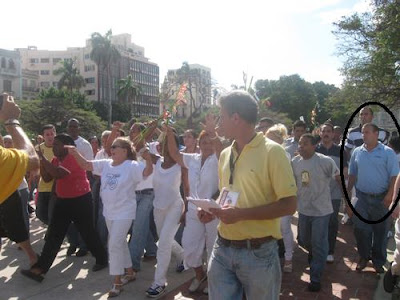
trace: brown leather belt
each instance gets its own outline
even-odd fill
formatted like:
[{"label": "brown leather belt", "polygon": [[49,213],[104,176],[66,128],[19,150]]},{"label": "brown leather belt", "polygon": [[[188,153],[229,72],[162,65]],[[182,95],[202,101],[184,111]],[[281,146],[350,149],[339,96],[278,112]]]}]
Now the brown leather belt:
[{"label": "brown leather belt", "polygon": [[218,234],[218,241],[223,245],[227,247],[230,247],[240,249],[244,248],[251,249],[256,249],[260,248],[262,244],[275,240],[272,236],[243,240],[228,240],[222,237]]}]

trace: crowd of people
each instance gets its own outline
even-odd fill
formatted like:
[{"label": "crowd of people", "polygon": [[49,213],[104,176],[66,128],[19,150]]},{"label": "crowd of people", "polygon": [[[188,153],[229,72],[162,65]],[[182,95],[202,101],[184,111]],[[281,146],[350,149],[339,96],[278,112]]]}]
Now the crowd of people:
[{"label": "crowd of people", "polygon": [[[398,136],[389,140],[389,133],[373,124],[373,109],[367,106],[360,110],[360,125],[350,130],[342,146],[342,129],[328,121],[310,132],[304,120],[295,121],[288,135],[288,128],[277,120],[258,118],[258,104],[249,93],[241,91],[232,91],[220,97],[220,116],[206,115],[201,133],[188,129],[181,137],[168,122],[132,123],[126,135],[121,122],[114,122],[112,128],[101,133],[101,138],[91,137],[87,140],[80,136],[80,121],[74,118],[68,120],[65,132],[57,135],[55,125],[45,123],[35,148],[18,122],[20,110],[11,97],[3,93],[0,119],[8,133],[0,141],[0,237],[6,237],[18,244],[29,257],[30,268],[21,270],[22,275],[38,282],[42,281],[52,265],[66,236],[69,244],[67,255],[85,256],[89,251],[95,259],[92,272],[108,268],[113,281],[108,297],[118,297],[123,286],[135,280],[143,259],[155,259],[157,263],[153,282],[146,292],[148,297],[158,297],[166,291],[168,270],[173,253],[177,262],[176,271],[193,269],[195,277],[188,288],[189,292],[196,292],[205,281],[203,292],[211,299],[273,299],[279,298],[283,273],[292,273],[295,239],[292,229],[293,214],[298,213],[298,244],[307,251],[310,270],[309,292],[320,292],[325,263],[333,263],[339,223],[339,213],[342,207],[353,227],[359,258],[356,270],[361,273],[371,260],[376,273],[384,274],[391,218],[384,218],[393,206],[392,217],[398,218],[399,209],[394,207],[400,185],[399,169],[400,143]],[[33,196],[36,189],[36,216],[47,228],[44,245],[40,254],[34,253],[29,238],[29,201]],[[395,237],[397,245],[394,262],[385,274],[385,290],[392,291],[400,273],[400,223],[397,219]],[[345,200],[347,196],[355,210]]]}]

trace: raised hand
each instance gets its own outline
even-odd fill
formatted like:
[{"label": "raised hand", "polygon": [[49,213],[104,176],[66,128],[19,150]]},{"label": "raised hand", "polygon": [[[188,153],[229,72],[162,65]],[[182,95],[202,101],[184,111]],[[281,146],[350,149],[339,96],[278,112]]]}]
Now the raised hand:
[{"label": "raised hand", "polygon": [[217,122],[218,124],[218,118],[211,113],[208,113],[205,118],[205,124],[203,123],[201,123],[202,126],[205,131],[212,136],[215,136],[216,132]]}]

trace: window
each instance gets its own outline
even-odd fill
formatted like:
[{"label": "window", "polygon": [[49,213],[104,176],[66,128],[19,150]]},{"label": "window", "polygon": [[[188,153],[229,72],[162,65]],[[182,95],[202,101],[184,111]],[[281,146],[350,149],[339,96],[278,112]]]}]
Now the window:
[{"label": "window", "polygon": [[40,73],[40,75],[49,75],[50,73],[50,71],[48,70],[41,70]]},{"label": "window", "polygon": [[58,82],[57,81],[53,81],[52,83],[53,87],[57,87],[58,86]]},{"label": "window", "polygon": [[41,58],[40,61],[42,63],[49,63],[50,59],[48,58]]},{"label": "window", "polygon": [[90,59],[90,54],[85,54],[84,57],[84,59]]},{"label": "window", "polygon": [[37,58],[31,58],[30,61],[31,64],[34,64],[39,62],[39,59]]},{"label": "window", "polygon": [[55,65],[59,63],[62,59],[60,58],[53,58],[53,64]]},{"label": "window", "polygon": [[85,82],[86,84],[95,83],[95,78],[93,77],[89,77],[91,78],[85,78]]},{"label": "window", "polygon": [[85,65],[84,67],[84,71],[87,72],[91,71],[95,71],[95,65]]},{"label": "window", "polygon": [[85,94],[88,95],[95,95],[95,90],[93,89],[91,90],[85,90]]},{"label": "window", "polygon": [[27,87],[28,85],[28,80],[27,79],[23,79],[22,82],[22,87]]},{"label": "window", "polygon": [[1,59],[1,68],[6,68],[6,60],[3,56]]},{"label": "window", "polygon": [[36,82],[34,80],[30,80],[30,87],[31,87],[35,88],[36,86]]},{"label": "window", "polygon": [[9,59],[9,69],[10,69],[14,70],[15,68],[15,61],[14,63],[13,59]]},{"label": "window", "polygon": [[3,80],[3,86],[4,92],[12,92],[12,81],[8,80]]},{"label": "window", "polygon": [[49,88],[50,87],[50,83],[48,82],[40,82],[40,86],[43,88]]}]

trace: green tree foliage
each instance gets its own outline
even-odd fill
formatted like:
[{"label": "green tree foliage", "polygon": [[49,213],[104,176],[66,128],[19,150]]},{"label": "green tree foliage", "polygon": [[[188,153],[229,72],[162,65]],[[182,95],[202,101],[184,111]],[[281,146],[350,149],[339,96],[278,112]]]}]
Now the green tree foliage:
[{"label": "green tree foliage", "polygon": [[[112,63],[117,62],[120,58],[120,54],[117,48],[112,44],[111,40],[112,34],[111,28],[104,36],[97,32],[92,33],[90,41],[91,41],[92,50],[90,54],[90,58],[97,64],[98,68],[105,70],[107,74],[108,98],[107,105],[108,103],[108,125],[110,126],[112,122],[112,109],[111,100],[112,96],[111,81],[111,69],[110,67]],[[105,96],[106,95],[102,95],[100,100],[104,100]]]},{"label": "green tree foliage", "polygon": [[123,99],[124,103],[128,105],[128,110],[131,117],[136,116],[138,116],[138,112],[134,111],[135,107],[137,107],[137,99],[139,95],[140,97],[141,91],[141,86],[134,82],[134,80],[132,74],[129,74],[126,78],[120,79],[117,83],[118,87],[118,91],[117,93],[119,97]]},{"label": "green tree foliage", "polygon": [[75,59],[73,60],[66,59],[59,63],[63,64],[58,69],[54,70],[54,75],[61,75],[61,77],[58,83],[58,88],[61,89],[65,87],[66,89],[72,93],[73,90],[79,90],[81,87],[85,86],[85,82],[83,77],[81,76],[79,71],[75,66]]},{"label": "green tree foliage", "polygon": [[42,126],[46,124],[52,124],[56,126],[57,132],[65,132],[67,121],[71,118],[75,118],[79,120],[81,124],[81,128],[82,136],[87,137],[100,134],[104,130],[106,129],[106,125],[91,109],[90,103],[84,105],[84,96],[75,91],[71,93],[66,90],[58,90],[54,88],[50,88],[49,90],[42,91],[40,94],[40,99],[32,101],[33,100],[19,101],[18,104],[22,109],[21,120],[25,129],[35,135],[41,133]]},{"label": "green tree foliage", "polygon": [[299,75],[295,74],[296,75],[282,76],[277,80],[256,80],[255,87],[256,93],[259,99],[269,99],[269,109],[277,113],[283,113],[287,115],[287,117],[293,121],[299,119],[300,116],[303,116],[306,122],[310,125],[311,117],[311,112],[315,106],[317,101],[317,96],[312,84],[302,79]]},{"label": "green tree foliage", "polygon": [[[389,106],[394,105],[400,96],[400,1],[396,0],[387,0],[383,1],[371,1],[372,12],[357,14],[342,18],[339,22],[335,23],[336,29],[333,33],[335,34],[339,42],[338,49],[339,54],[346,58],[341,72],[345,76],[344,93],[346,94],[363,95],[362,99],[353,98],[347,99],[353,102],[356,101],[379,101],[384,103]],[[348,92],[352,90],[355,92]]]}]

